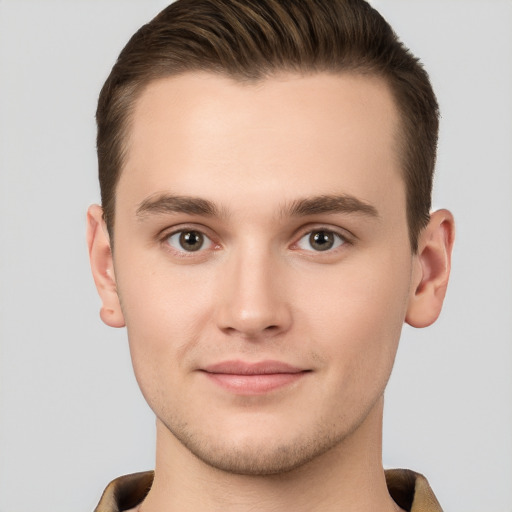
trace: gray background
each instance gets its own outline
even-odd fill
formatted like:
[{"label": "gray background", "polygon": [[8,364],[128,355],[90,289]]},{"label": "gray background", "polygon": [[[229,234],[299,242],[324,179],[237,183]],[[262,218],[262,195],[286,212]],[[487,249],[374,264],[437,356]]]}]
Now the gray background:
[{"label": "gray background", "polygon": [[[107,482],[115,476],[153,467],[153,419],[132,377],[124,330],[107,329],[98,318],[99,302],[89,272],[84,235],[86,206],[97,201],[94,112],[98,91],[123,44],[136,29],[166,5],[163,0],[37,0],[0,0],[0,512],[92,510]],[[373,1],[429,70],[443,113],[435,205],[452,209],[458,222],[452,279],[443,314],[437,324],[425,330],[405,328],[395,370],[387,392],[384,462],[389,467],[410,467],[426,474],[447,512],[512,512],[512,84],[512,1],[378,0]]]}]

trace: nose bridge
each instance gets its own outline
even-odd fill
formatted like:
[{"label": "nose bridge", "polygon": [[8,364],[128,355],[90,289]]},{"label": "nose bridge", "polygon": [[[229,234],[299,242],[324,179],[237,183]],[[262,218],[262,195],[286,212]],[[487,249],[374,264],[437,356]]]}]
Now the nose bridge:
[{"label": "nose bridge", "polygon": [[253,240],[247,240],[232,251],[226,261],[219,289],[222,296],[219,318],[219,328],[249,336],[281,332],[288,328],[291,318],[286,302],[285,291],[283,284],[284,277],[282,265],[278,257],[269,246],[257,243]]}]

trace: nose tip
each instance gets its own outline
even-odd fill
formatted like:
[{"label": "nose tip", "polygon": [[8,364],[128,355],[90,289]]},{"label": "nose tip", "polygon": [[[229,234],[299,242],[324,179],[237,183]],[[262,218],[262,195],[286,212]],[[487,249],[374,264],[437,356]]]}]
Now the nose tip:
[{"label": "nose tip", "polygon": [[237,334],[242,335],[247,338],[268,337],[276,334],[284,330],[285,324],[284,320],[279,320],[275,314],[275,310],[270,314],[265,314],[266,312],[261,309],[245,309],[236,311],[234,304],[230,311],[229,318],[225,318],[226,321],[220,325],[221,329],[228,334]]},{"label": "nose tip", "polygon": [[283,272],[265,258],[255,261],[253,257],[250,263],[241,261],[236,265],[231,265],[230,270],[226,272],[221,286],[218,315],[218,327],[227,334],[241,336],[245,338],[271,337],[285,332],[291,326],[291,312],[286,299],[286,289],[283,285],[284,277]]},{"label": "nose tip", "polygon": [[[265,338],[271,337],[283,333],[288,329],[291,322],[291,316],[285,302],[276,297],[272,296],[270,290],[263,296],[260,291],[252,289],[252,296],[240,293],[236,294],[229,302],[225,303],[220,314],[219,323],[219,328],[227,334],[241,336],[245,338],[255,339],[260,337]],[[239,288],[238,292],[242,292]]]}]

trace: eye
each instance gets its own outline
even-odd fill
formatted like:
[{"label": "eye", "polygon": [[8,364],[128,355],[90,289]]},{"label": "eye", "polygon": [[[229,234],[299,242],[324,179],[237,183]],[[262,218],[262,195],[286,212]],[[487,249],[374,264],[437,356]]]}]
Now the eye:
[{"label": "eye", "polygon": [[322,252],[335,249],[345,243],[345,239],[340,235],[332,231],[321,229],[312,231],[303,236],[297,243],[297,247],[301,249],[310,251],[311,250],[318,252]]},{"label": "eye", "polygon": [[183,230],[174,233],[167,237],[166,242],[174,249],[181,252],[195,252],[213,247],[213,242],[205,235],[199,231],[193,230]]}]

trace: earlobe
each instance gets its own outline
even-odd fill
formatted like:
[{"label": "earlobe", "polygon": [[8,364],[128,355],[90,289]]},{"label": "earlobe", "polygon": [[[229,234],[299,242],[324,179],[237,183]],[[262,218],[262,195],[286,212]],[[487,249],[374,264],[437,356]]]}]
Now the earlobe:
[{"label": "earlobe", "polygon": [[113,261],[109,238],[103,217],[103,213],[102,208],[98,205],[93,205],[89,207],[87,214],[87,242],[92,273],[102,304],[100,312],[100,316],[103,322],[112,327],[124,327],[125,323],[121,308],[117,291],[113,265]]},{"label": "earlobe", "polygon": [[441,311],[448,283],[451,266],[451,256],[454,239],[454,220],[452,214],[446,210],[440,210],[431,214],[430,222],[420,235],[418,251],[414,259],[414,265],[411,290],[405,321],[413,327],[425,327],[435,322]]}]

